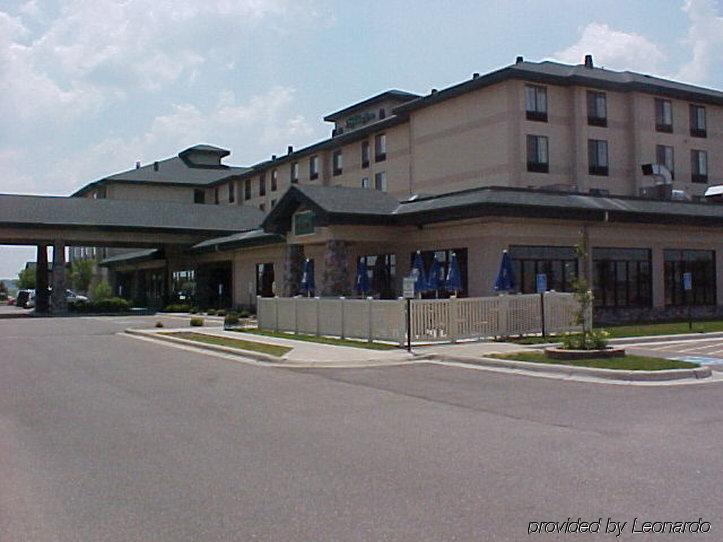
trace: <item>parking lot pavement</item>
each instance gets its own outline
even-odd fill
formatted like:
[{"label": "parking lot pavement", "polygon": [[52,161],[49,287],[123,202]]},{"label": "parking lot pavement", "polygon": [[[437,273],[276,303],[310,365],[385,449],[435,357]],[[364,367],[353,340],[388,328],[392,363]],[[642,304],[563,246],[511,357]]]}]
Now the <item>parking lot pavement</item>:
[{"label": "parking lot pavement", "polygon": [[723,371],[723,338],[709,338],[682,340],[666,340],[662,337],[660,341],[653,342],[630,344],[626,344],[625,348],[631,353],[698,363],[702,365],[710,365],[713,370]]}]

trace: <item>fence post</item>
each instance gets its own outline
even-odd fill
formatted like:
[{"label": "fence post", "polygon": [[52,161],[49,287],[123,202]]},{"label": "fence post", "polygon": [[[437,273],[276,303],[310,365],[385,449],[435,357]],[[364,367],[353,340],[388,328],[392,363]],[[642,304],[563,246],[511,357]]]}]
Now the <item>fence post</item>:
[{"label": "fence post", "polygon": [[275,328],[275,332],[279,332],[279,313],[278,300],[278,296],[274,296],[274,308]]},{"label": "fence post", "polygon": [[400,330],[399,337],[400,347],[404,347],[407,339],[406,335],[411,333],[410,324],[408,327],[407,323],[410,322],[411,324],[411,313],[407,318],[407,307],[411,312],[411,304],[408,305],[409,302],[403,298],[398,298],[397,301],[399,305],[400,310],[400,314],[399,329]]},{"label": "fence post", "polygon": [[448,309],[448,328],[449,338],[452,343],[456,342],[458,335],[458,305],[456,296],[449,298]]},{"label": "fence post", "polygon": [[372,316],[373,310],[372,305],[373,297],[367,297],[368,311],[368,342],[373,342],[373,320]]},{"label": "fence post", "polygon": [[320,336],[320,297],[316,296],[315,298],[316,300],[316,336]]},{"label": "fence post", "polygon": [[345,340],[345,297],[341,296],[339,299],[340,303],[340,338]]},{"label": "fence post", "polygon": [[294,296],[293,301],[294,299],[294,333],[298,335],[298,296]]},{"label": "fence post", "polygon": [[506,337],[508,333],[508,329],[509,325],[508,321],[509,319],[509,302],[507,293],[499,296],[498,315],[498,322],[499,328],[498,332],[499,336]]}]

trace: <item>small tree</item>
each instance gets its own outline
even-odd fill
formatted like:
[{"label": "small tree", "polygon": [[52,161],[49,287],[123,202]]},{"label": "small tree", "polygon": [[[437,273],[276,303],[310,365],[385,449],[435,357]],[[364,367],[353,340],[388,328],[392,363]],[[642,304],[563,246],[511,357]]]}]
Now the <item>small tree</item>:
[{"label": "small tree", "polygon": [[35,289],[36,285],[36,276],[35,269],[29,268],[21,270],[18,274],[18,279],[17,284],[20,289]]},{"label": "small tree", "polygon": [[80,260],[72,261],[70,277],[74,289],[84,293],[88,292],[93,277],[96,261],[92,259],[84,259]]},{"label": "small tree", "polygon": [[110,298],[112,295],[112,291],[110,285],[105,281],[101,281],[91,287],[90,292],[90,299],[95,302]]},{"label": "small tree", "polygon": [[0,300],[6,300],[8,296],[8,292],[4,282],[0,279]]}]

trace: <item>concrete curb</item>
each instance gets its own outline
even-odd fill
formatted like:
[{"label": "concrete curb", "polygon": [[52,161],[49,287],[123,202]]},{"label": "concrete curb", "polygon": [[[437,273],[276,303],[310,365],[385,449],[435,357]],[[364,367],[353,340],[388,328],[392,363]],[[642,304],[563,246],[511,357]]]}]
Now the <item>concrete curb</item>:
[{"label": "concrete curb", "polygon": [[706,332],[704,333],[689,333],[681,334],[634,337],[629,337],[613,339],[609,340],[609,343],[618,345],[633,344],[641,344],[658,342],[677,341],[723,338],[723,332]]},{"label": "concrete curb", "polygon": [[417,358],[433,361],[465,363],[487,367],[513,369],[538,373],[548,373],[557,375],[591,377],[609,380],[614,380],[630,382],[650,382],[689,379],[698,379],[707,378],[712,375],[711,367],[705,366],[689,369],[677,369],[657,371],[638,371],[607,369],[554,364],[546,364],[481,357],[454,356],[438,354],[423,354]]}]

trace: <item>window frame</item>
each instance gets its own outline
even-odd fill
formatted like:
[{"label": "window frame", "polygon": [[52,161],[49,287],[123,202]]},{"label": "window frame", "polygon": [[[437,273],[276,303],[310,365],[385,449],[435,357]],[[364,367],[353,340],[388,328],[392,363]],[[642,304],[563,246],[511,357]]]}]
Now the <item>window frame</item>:
[{"label": "window frame", "polygon": [[259,196],[262,197],[266,195],[266,176],[265,172],[264,172],[259,175]]},{"label": "window frame", "polygon": [[[657,132],[669,133],[673,133],[673,111],[672,102],[670,99],[660,98],[655,98],[655,128]],[[666,122],[666,105],[669,112],[669,123]]]},{"label": "window frame", "polygon": [[319,159],[318,155],[312,155],[309,160],[309,176],[310,180],[314,180],[318,179],[319,175],[319,166],[318,159]]},{"label": "window frame", "polygon": [[[689,104],[690,136],[698,138],[707,138],[707,112],[705,106],[694,104]],[[698,112],[702,110],[702,127],[698,123],[699,119]]]},{"label": "window frame", "polygon": [[274,168],[271,170],[270,177],[270,181],[271,187],[270,185],[271,192],[274,192],[278,190],[278,168]]},{"label": "window frame", "polygon": [[[708,175],[708,152],[705,150],[695,149],[691,149],[691,182],[696,183],[708,183],[709,178]],[[705,172],[701,172],[700,165],[701,165],[700,158],[703,157],[704,167]]]},{"label": "window frame", "polygon": [[[527,172],[545,173],[549,173],[549,140],[548,136],[529,134],[526,135],[527,168]],[[539,142],[544,140],[545,144],[545,161],[540,161],[540,149]],[[531,144],[534,140],[534,152],[536,160],[531,160],[531,152],[532,148]]]},{"label": "window frame", "polygon": [[[607,96],[605,92],[593,90],[587,90],[587,121],[589,126],[607,127]],[[602,98],[602,115],[600,114],[599,107],[600,103],[597,99]]]},{"label": "window frame", "polygon": [[290,183],[293,184],[298,184],[299,180],[299,165],[298,161],[297,161],[290,163]]},{"label": "window frame", "polygon": [[370,142],[367,140],[363,140],[361,143],[361,168],[365,168],[369,167],[370,163]]},{"label": "window frame", "polygon": [[[609,176],[609,146],[607,140],[595,139],[588,139],[588,172],[590,175],[601,176]],[[604,165],[600,160],[601,156],[600,152],[600,148],[604,148]]]},{"label": "window frame", "polygon": [[380,172],[375,172],[374,177],[374,189],[386,193],[388,188],[387,180],[385,171],[378,171]]},{"label": "window frame", "polygon": [[548,122],[548,116],[549,104],[547,90],[547,86],[526,83],[524,92],[525,98],[525,107],[526,117],[528,121],[544,122]]},{"label": "window frame", "polygon": [[340,176],[343,172],[343,153],[342,149],[338,149],[333,151],[332,156],[332,172],[333,176]]},{"label": "window frame", "polygon": [[376,134],[374,141],[375,158],[375,162],[380,162],[385,161],[387,156],[386,151],[386,133]]},{"label": "window frame", "polygon": [[235,203],[236,197],[235,183],[236,182],[232,181],[228,183],[228,202],[231,203]]},{"label": "window frame", "polygon": [[252,184],[251,179],[245,179],[244,184],[244,200],[247,201],[251,199],[252,195],[251,184]]},{"label": "window frame", "polygon": [[[662,165],[669,169],[671,174],[671,179],[675,180],[675,151],[673,146],[671,145],[656,144],[656,164]],[[667,150],[670,150],[670,164],[667,163],[668,155]],[[661,162],[661,150],[663,158]]]}]

